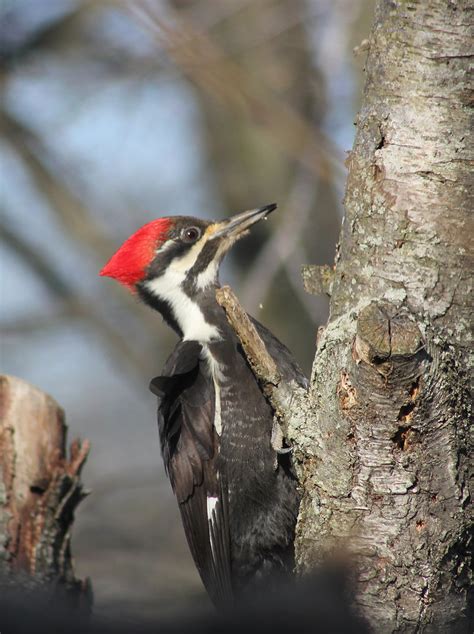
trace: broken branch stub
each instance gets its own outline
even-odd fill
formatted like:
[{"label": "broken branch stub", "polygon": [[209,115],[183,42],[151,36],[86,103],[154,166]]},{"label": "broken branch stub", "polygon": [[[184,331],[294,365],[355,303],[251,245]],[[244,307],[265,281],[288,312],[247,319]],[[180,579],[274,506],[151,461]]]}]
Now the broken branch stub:
[{"label": "broken branch stub", "polygon": [[274,361],[249,317],[240,304],[236,296],[228,285],[216,290],[216,299],[226,312],[227,319],[240,341],[247,359],[257,379],[262,386],[263,391],[273,408],[277,417],[282,425],[285,433],[288,429],[294,416],[294,409],[293,404],[295,398],[306,398],[306,391],[293,381],[289,382],[283,380]]},{"label": "broken branch stub", "polygon": [[281,379],[275,362],[268,352],[262,340],[247,314],[243,309],[238,301],[237,297],[229,286],[225,286],[216,290],[216,297],[219,304],[224,308],[228,320],[230,324],[240,340],[246,356],[258,380],[264,384],[271,384],[275,386],[279,384]]}]

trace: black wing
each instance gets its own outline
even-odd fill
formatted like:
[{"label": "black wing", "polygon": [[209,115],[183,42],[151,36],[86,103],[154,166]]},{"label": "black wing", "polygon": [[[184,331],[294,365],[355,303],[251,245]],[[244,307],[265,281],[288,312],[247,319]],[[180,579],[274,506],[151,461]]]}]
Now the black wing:
[{"label": "black wing", "polygon": [[212,379],[208,376],[200,359],[201,345],[196,342],[179,342],[164,366],[163,375],[152,380],[149,389],[158,396],[158,423],[162,453],[166,470],[178,501],[187,540],[194,560],[206,588],[214,603],[219,604],[231,602],[232,594],[227,489],[223,474],[218,474],[218,437],[213,425],[215,396]]},{"label": "black wing", "polygon": [[309,381],[300,368],[294,359],[292,354],[288,348],[283,344],[264,326],[254,318],[249,316],[253,324],[254,324],[270,355],[275,361],[283,379],[288,382],[294,380],[298,384],[306,389],[309,387]]}]

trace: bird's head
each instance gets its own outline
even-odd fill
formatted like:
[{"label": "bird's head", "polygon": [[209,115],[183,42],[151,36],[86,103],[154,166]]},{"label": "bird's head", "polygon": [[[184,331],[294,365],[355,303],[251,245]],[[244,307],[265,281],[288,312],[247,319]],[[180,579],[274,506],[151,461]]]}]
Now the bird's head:
[{"label": "bird's head", "polygon": [[276,203],[259,208],[241,213],[223,221],[208,221],[192,217],[179,216],[162,218],[150,222],[143,226],[127,239],[101,270],[100,275],[114,278],[145,301],[163,312],[161,302],[169,306],[173,312],[187,310],[182,297],[194,300],[208,288],[217,285],[219,266],[225,254],[236,241],[248,232],[249,228],[260,220],[264,218],[276,208]]}]

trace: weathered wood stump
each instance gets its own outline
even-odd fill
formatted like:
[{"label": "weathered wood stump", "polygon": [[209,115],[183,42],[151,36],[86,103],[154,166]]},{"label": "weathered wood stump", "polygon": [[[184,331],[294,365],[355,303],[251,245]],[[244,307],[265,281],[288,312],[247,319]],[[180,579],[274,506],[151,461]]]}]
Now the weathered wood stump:
[{"label": "weathered wood stump", "polygon": [[86,493],[80,480],[80,473],[89,452],[89,441],[73,440],[67,457],[66,444],[67,429],[62,408],[49,396],[21,379],[9,376],[0,376],[0,588],[12,588],[21,592],[38,592],[65,596],[70,605],[91,605],[91,593],[89,580],[81,581],[75,577],[70,544],[75,509]]}]

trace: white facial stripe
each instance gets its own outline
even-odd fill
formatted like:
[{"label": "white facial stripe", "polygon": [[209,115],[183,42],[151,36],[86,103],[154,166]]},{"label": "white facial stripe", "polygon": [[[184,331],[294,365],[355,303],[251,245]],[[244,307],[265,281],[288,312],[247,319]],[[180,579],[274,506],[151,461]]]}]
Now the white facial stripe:
[{"label": "white facial stripe", "polygon": [[[201,239],[181,258],[171,262],[170,267],[174,271],[182,273],[187,273],[194,265],[208,240],[212,238],[214,234],[205,232]],[[209,264],[205,270],[198,274],[196,281],[196,286],[198,290],[203,290],[216,281],[218,274],[219,264],[223,254],[222,252],[227,250],[227,246],[223,243],[217,252],[214,259]],[[165,251],[175,244],[174,240],[168,240],[157,250],[157,254]]]},{"label": "white facial stripe", "polygon": [[[204,343],[220,338],[220,332],[216,326],[207,323],[199,306],[190,299],[183,290],[182,286],[188,272],[196,262],[209,237],[206,232],[199,242],[192,246],[187,253],[180,258],[172,261],[164,274],[145,283],[152,293],[170,304],[174,316],[183,334],[183,340],[196,340]],[[207,268],[197,276],[197,286],[199,290],[204,289],[216,279],[218,270],[219,257],[209,264]],[[159,252],[166,250],[174,244],[174,240],[168,240],[160,247]]]},{"label": "white facial stripe", "polygon": [[[235,237],[231,237],[226,240],[222,240],[214,256],[213,260],[209,263],[208,267],[197,276],[196,281],[197,290],[203,290],[217,280],[220,263],[221,260],[230,247],[239,238]],[[211,232],[209,239],[213,240],[213,235]]]},{"label": "white facial stripe", "polygon": [[207,240],[206,236],[203,236],[203,238],[189,249],[189,251],[182,257],[178,259],[172,261],[170,265],[170,269],[177,272],[185,274],[193,267],[197,260]]},{"label": "white facial stripe", "polygon": [[173,241],[175,240],[169,239],[159,246],[160,247],[156,250],[156,254],[161,253],[165,251],[176,243]]},{"label": "white facial stripe", "polygon": [[207,287],[215,282],[217,278],[219,263],[215,258],[208,266],[205,270],[198,274],[196,281],[196,286],[198,290],[203,290]]},{"label": "white facial stripe", "polygon": [[217,327],[206,322],[203,314],[199,306],[195,303],[186,295],[181,286],[185,278],[185,272],[180,272],[170,267],[163,275],[147,282],[147,287],[152,293],[170,304],[174,316],[183,334],[183,340],[193,340],[203,342],[207,342],[220,338],[220,334]]},{"label": "white facial stripe", "polygon": [[[208,239],[209,239],[205,233],[200,242],[193,246],[185,256],[175,262],[172,262],[171,267],[172,268],[181,272],[187,272],[194,266]],[[215,282],[217,278],[220,260],[220,256],[218,252],[215,258],[211,261],[205,270],[198,274],[196,278],[196,286],[198,290],[203,290],[211,284]]]}]

